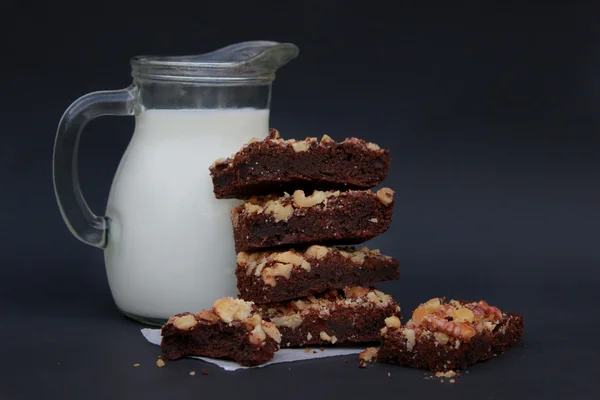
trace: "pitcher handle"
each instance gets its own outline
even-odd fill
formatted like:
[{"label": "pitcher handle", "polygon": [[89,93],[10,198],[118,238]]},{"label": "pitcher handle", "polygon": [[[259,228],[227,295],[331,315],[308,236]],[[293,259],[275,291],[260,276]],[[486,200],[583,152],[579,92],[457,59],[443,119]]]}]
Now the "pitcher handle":
[{"label": "pitcher handle", "polygon": [[88,206],[81,191],[78,176],[78,147],[81,133],[86,124],[94,118],[105,115],[133,115],[135,99],[137,95],[137,88],[133,85],[125,89],[118,90],[93,92],[81,97],[71,104],[64,113],[59,123],[55,141],[53,156],[53,178],[55,195],[63,218],[71,233],[78,239],[87,244],[100,248],[105,248],[107,244],[107,234],[108,226],[106,217],[95,215]]}]

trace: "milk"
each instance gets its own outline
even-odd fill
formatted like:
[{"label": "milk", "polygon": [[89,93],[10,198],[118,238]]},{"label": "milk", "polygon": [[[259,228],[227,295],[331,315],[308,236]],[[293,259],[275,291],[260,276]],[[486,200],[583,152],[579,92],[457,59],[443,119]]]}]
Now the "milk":
[{"label": "milk", "polygon": [[117,306],[125,313],[139,317],[164,319],[176,313],[187,311],[194,312],[211,307],[213,302],[220,297],[237,295],[235,272],[236,260],[229,210],[242,202],[238,200],[216,200],[208,168],[216,159],[231,155],[252,137],[263,138],[268,134],[269,110],[239,109],[217,110],[147,110],[137,116],[134,134],[117,170],[109,197],[106,215],[110,218],[108,244],[105,253],[108,281]]}]

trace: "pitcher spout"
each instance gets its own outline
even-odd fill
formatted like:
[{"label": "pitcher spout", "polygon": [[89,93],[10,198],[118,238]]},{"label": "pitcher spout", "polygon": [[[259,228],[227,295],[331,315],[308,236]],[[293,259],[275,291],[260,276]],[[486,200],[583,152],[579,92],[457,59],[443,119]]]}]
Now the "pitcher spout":
[{"label": "pitcher spout", "polygon": [[248,41],[227,46],[205,54],[184,56],[138,56],[131,59],[132,69],[132,75],[137,79],[172,80],[217,83],[269,83],[275,79],[275,73],[278,69],[299,55],[299,50],[297,46],[291,43],[282,43],[270,41]]}]

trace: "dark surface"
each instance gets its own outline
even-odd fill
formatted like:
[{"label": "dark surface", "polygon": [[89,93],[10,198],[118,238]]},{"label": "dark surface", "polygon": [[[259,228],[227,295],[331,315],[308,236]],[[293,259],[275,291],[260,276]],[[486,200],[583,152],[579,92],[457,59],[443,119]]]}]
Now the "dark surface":
[{"label": "dark surface", "polygon": [[[379,255],[366,255],[362,263],[357,263],[332,249],[320,259],[305,257],[310,266],[309,272],[299,266],[294,266],[288,278],[281,276],[275,276],[275,287],[264,281],[262,274],[257,276],[254,271],[248,275],[248,268],[246,264],[240,264],[239,259],[236,270],[237,286],[241,297],[248,301],[252,301],[258,304],[283,301],[316,294],[332,289],[342,289],[349,286],[366,286],[380,282],[400,279],[399,261]],[[263,269],[273,267],[278,261],[271,259],[265,264]]]},{"label": "dark surface", "polygon": [[[337,196],[329,196],[326,203],[322,202],[311,207],[297,207],[292,204],[292,197],[288,196],[281,203],[286,206],[291,205],[294,209],[292,214],[284,221],[277,221],[274,215],[249,211],[245,212],[245,204],[232,210],[233,230],[236,252],[274,249],[292,246],[304,246],[312,244],[335,245],[347,245],[363,243],[384,233],[389,229],[393,216],[393,202],[384,205],[373,191],[365,191],[346,191]],[[264,205],[267,201],[261,201],[259,205],[265,209]],[[306,197],[313,195],[306,192]]]},{"label": "dark surface", "polygon": [[[473,364],[480,363],[501,355],[510,348],[521,344],[524,330],[524,320],[522,316],[514,314],[504,314],[498,325],[492,332],[485,330],[476,334],[468,341],[460,340],[459,348],[455,348],[456,340],[451,340],[445,345],[439,345],[433,335],[425,336],[417,336],[412,350],[407,350],[407,340],[403,333],[405,329],[414,329],[414,327],[404,326],[398,329],[391,328],[383,335],[381,347],[377,354],[377,361],[390,364],[406,366],[435,372],[455,370],[457,372],[465,370]],[[428,330],[433,333],[437,331]]]},{"label": "dark surface", "polygon": [[[0,331],[0,398],[5,399],[68,399],[265,398],[264,387],[287,399],[384,398],[493,399],[598,399],[600,395],[597,379],[599,351],[595,341],[599,327],[600,136],[600,15],[597,2],[474,2],[468,7],[455,3],[403,2],[387,6],[370,2],[344,8],[340,2],[306,2],[288,7],[282,2],[260,8],[253,3],[194,2],[157,6],[119,4],[118,9],[101,2],[84,12],[85,4],[48,3],[26,8],[11,0],[2,2],[2,70],[0,172],[3,189],[0,199],[1,247],[0,305],[3,327]],[[453,386],[423,379],[422,371],[384,365],[361,370],[343,357],[272,366],[250,371],[226,372],[195,360],[180,360],[160,369],[154,365],[160,350],[143,339],[137,325],[116,312],[106,281],[102,252],[79,243],[66,228],[56,207],[51,180],[51,156],[55,130],[62,113],[74,99],[93,90],[121,88],[130,84],[129,56],[152,53],[182,54],[206,52],[230,43],[257,38],[290,41],[300,46],[301,56],[277,73],[272,102],[272,124],[290,137],[329,135],[339,141],[350,135],[367,138],[392,151],[392,167],[385,185],[396,189],[395,222],[387,233],[368,244],[402,261],[403,280],[378,286],[395,297],[406,311],[432,297],[483,299],[503,309],[524,315],[527,323],[523,345],[506,352],[504,356],[473,367]],[[133,118],[99,118],[88,125],[81,141],[80,180],[91,209],[103,212],[114,172],[133,131]],[[189,376],[189,370],[206,368],[210,374]]]},{"label": "dark surface", "polygon": [[[282,336],[281,347],[316,346],[322,346],[331,344],[340,345],[358,343],[371,344],[380,340],[380,329],[385,326],[385,318],[395,315],[400,318],[399,306],[392,300],[386,304],[382,304],[370,301],[366,296],[371,290],[366,290],[358,295],[346,294],[346,290],[332,290],[318,296],[313,300],[300,300],[305,303],[300,310],[294,301],[290,302],[275,303],[259,306],[264,318],[278,324],[275,318],[294,314],[302,316],[302,323],[294,328],[283,326],[278,326]],[[320,332],[324,332],[332,338],[336,338],[335,343],[320,336]],[[318,307],[312,308],[309,304],[316,300]],[[349,293],[354,292],[356,288],[351,288]],[[327,315],[323,315],[323,310],[327,310]],[[346,304],[346,300],[350,300],[351,304]],[[356,355],[348,357],[355,359]]]},{"label": "dark surface", "polygon": [[303,190],[310,193],[315,190],[371,189],[385,180],[390,166],[389,151],[384,149],[374,150],[367,148],[364,140],[355,139],[340,143],[332,141],[321,141],[313,136],[314,141],[304,140],[304,137],[292,138],[300,141],[294,144],[306,146],[296,149],[292,143],[283,143],[279,132],[272,128],[268,139],[249,144],[236,153],[233,159],[229,158],[212,166],[210,170],[213,182],[215,197],[220,198],[237,198],[242,199],[257,195],[292,193],[296,190]]},{"label": "dark surface", "polygon": [[272,359],[275,353],[279,348],[279,344],[272,338],[267,335],[262,343],[251,342],[249,338],[251,334],[242,322],[234,320],[229,323],[218,321],[208,321],[195,316],[196,325],[190,329],[183,330],[179,329],[172,323],[167,322],[161,329],[162,339],[160,348],[163,360],[177,360],[187,356],[203,356],[234,360],[241,365],[250,367],[262,364]]}]

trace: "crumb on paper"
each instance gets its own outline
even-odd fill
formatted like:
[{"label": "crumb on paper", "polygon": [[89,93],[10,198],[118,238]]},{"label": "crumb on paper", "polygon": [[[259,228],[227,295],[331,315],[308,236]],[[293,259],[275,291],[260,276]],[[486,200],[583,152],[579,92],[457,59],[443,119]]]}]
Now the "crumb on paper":
[{"label": "crumb on paper", "polygon": [[138,363],[134,363],[133,365],[134,367],[138,367],[141,365]]},{"label": "crumb on paper", "polygon": [[348,361],[349,360],[344,360],[344,364],[345,362],[347,365]]},{"label": "crumb on paper", "polygon": [[455,383],[456,381],[454,379],[450,379],[449,383],[450,382],[451,383]]},{"label": "crumb on paper", "polygon": [[165,366],[166,364],[162,359],[158,359],[156,362],[157,367],[161,368]]},{"label": "crumb on paper", "polygon": [[195,376],[196,372],[194,371],[190,371],[189,375],[191,376]]},{"label": "crumb on paper", "polygon": [[306,352],[304,353],[310,353],[312,350],[311,349],[307,347],[304,351]]},{"label": "crumb on paper", "polygon": [[208,375],[208,370],[204,369],[201,371],[202,375]]},{"label": "crumb on paper", "polygon": [[325,352],[323,351],[326,349],[322,348],[320,350],[321,352]]}]

